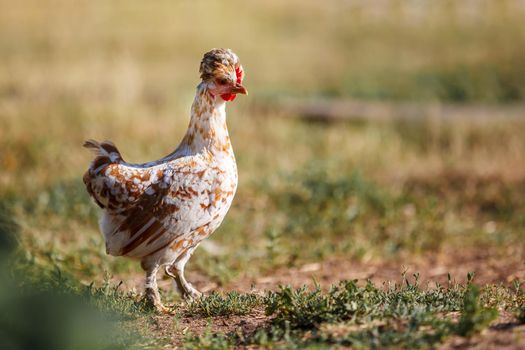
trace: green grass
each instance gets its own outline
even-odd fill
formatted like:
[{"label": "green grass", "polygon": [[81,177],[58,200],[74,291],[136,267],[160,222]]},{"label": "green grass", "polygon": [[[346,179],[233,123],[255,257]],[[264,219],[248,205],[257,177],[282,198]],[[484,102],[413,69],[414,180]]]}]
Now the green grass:
[{"label": "green grass", "polygon": [[[352,346],[358,348],[381,348],[385,347],[426,348],[442,342],[453,336],[471,337],[483,331],[498,315],[497,309],[516,314],[521,323],[525,293],[517,283],[513,288],[491,285],[481,288],[473,283],[473,274],[468,275],[466,284],[453,283],[450,277],[447,285],[420,286],[418,273],[411,279],[404,277],[402,284],[390,284],[376,285],[370,281],[362,284],[356,280],[342,281],[325,291],[318,286],[313,288],[281,286],[279,290],[260,295],[232,292],[221,294],[215,292],[187,304],[174,322],[180,322],[180,317],[203,318],[213,322],[214,318],[247,317],[256,310],[265,310],[267,318],[263,326],[249,332],[238,331],[229,333],[215,330],[210,326],[201,334],[190,330],[182,337],[183,348],[225,349],[234,346],[262,346],[275,348],[327,348],[333,345]],[[87,348],[157,348],[169,343],[169,339],[148,330],[156,324],[154,314],[140,296],[123,290],[107,280],[100,286],[78,284],[74,277],[57,268],[50,269],[28,260],[16,253],[4,261],[2,272],[5,282],[0,290],[0,303],[8,318],[0,320],[3,329],[16,336],[9,340],[21,346],[35,342],[66,349],[76,342],[84,343]],[[44,333],[34,333],[31,327],[33,321],[47,324]],[[136,321],[148,325],[137,334]],[[73,339],[62,336],[66,329],[73,334]],[[30,319],[34,313],[41,315],[35,320]]]},{"label": "green grass", "polygon": [[245,315],[249,313],[257,306],[261,305],[262,301],[260,296],[253,294],[241,294],[237,292],[229,292],[223,295],[213,291],[212,293],[189,303],[186,310],[187,316],[193,316],[210,317],[217,316],[240,315]]},{"label": "green grass", "polygon": [[203,334],[197,335],[190,333],[188,333],[184,340],[183,349],[188,350],[225,350],[230,349],[234,346],[234,342],[226,335],[222,333],[214,333],[209,330]]},{"label": "green grass", "polygon": [[[453,336],[470,337],[484,330],[498,315],[496,309],[486,306],[480,295],[480,288],[471,283],[464,285],[450,284],[446,287],[437,285],[433,288],[424,289],[419,286],[416,278],[415,283],[411,283],[406,279],[404,285],[385,286],[379,287],[369,282],[360,287],[355,281],[343,281],[326,292],[317,287],[313,291],[306,288],[295,289],[283,286],[278,292],[270,292],[265,298],[266,313],[270,316],[267,326],[250,334],[233,333],[229,334],[206,332],[199,337],[192,335],[186,336],[185,345],[189,348],[199,348],[220,349],[235,345],[252,346],[256,345],[273,348],[327,348],[334,345],[352,346],[356,348],[428,348]],[[453,317],[459,313],[459,321]]]},{"label": "green grass", "polygon": [[460,320],[454,328],[455,333],[461,336],[471,336],[483,330],[491,322],[495,320],[498,314],[496,309],[491,308],[489,309],[484,308],[479,302],[480,292],[478,287],[470,286],[465,293],[463,303],[462,314]]}]

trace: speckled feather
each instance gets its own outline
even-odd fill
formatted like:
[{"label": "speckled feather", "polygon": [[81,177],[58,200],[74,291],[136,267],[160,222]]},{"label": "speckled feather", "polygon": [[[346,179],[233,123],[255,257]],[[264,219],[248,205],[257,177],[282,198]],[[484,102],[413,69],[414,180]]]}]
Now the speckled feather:
[{"label": "speckled feather", "polygon": [[84,177],[87,191],[103,210],[100,228],[105,238],[108,254],[142,259],[149,256],[158,256],[165,263],[170,263],[189,250],[195,248],[201,240],[209,236],[222,222],[232,202],[238,182],[236,163],[226,124],[225,102],[209,93],[207,81],[218,75],[235,74],[235,70],[242,72],[237,56],[229,50],[218,49],[213,55],[205,54],[200,69],[203,82],[199,85],[191,111],[191,120],[187,131],[180,145],[169,155],[159,160],[143,164],[131,164],[124,161],[116,147],[110,142],[86,141],[85,146],[94,150],[97,155]]}]

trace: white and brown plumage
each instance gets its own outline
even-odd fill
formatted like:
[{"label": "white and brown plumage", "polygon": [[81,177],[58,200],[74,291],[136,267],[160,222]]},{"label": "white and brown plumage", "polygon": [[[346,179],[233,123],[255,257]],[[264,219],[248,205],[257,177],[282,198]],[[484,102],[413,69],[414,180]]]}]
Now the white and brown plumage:
[{"label": "white and brown plumage", "polygon": [[246,89],[241,85],[244,73],[237,56],[230,49],[214,49],[205,54],[200,66],[201,80],[191,110],[190,124],[184,138],[174,152],[159,160],[143,164],[131,164],[124,161],[116,147],[110,142],[86,141],[84,146],[95,150],[96,156],[83,178],[88,192],[103,210],[100,227],[105,239],[107,254],[139,259],[146,273],[146,295],[159,310],[166,310],[161,302],[156,281],[157,271],[164,265],[166,273],[174,279],[179,290],[184,297],[195,297],[201,295],[184,277],[185,264],[198,244],[216,230],[223,220],[232,202],[236,190],[238,177],[235,159],[226,124],[225,102],[233,100],[237,93],[246,94]]}]

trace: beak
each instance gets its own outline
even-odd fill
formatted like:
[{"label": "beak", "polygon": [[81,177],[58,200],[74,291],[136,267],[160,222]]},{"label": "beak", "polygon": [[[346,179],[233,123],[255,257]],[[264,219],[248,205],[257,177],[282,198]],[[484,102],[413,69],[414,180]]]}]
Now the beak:
[{"label": "beak", "polygon": [[248,92],[245,87],[240,84],[236,84],[233,88],[232,86],[230,93],[237,94],[243,94],[248,95]]}]

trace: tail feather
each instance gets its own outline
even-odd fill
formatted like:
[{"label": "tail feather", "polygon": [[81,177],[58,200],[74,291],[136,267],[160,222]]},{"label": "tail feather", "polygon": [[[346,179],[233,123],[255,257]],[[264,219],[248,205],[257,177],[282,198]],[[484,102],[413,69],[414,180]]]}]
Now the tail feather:
[{"label": "tail feather", "polygon": [[86,174],[88,179],[84,179],[85,183],[89,178],[90,176],[97,175],[101,171],[111,164],[119,163],[123,162],[122,156],[114,144],[110,141],[98,142],[94,140],[86,140],[83,146],[94,151],[96,157],[92,162],[90,168]]},{"label": "tail feather", "polygon": [[83,146],[94,151],[97,157],[101,157],[108,158],[112,163],[119,162],[123,160],[121,155],[119,151],[115,145],[110,141],[97,142],[97,141],[91,139],[84,142]]}]

